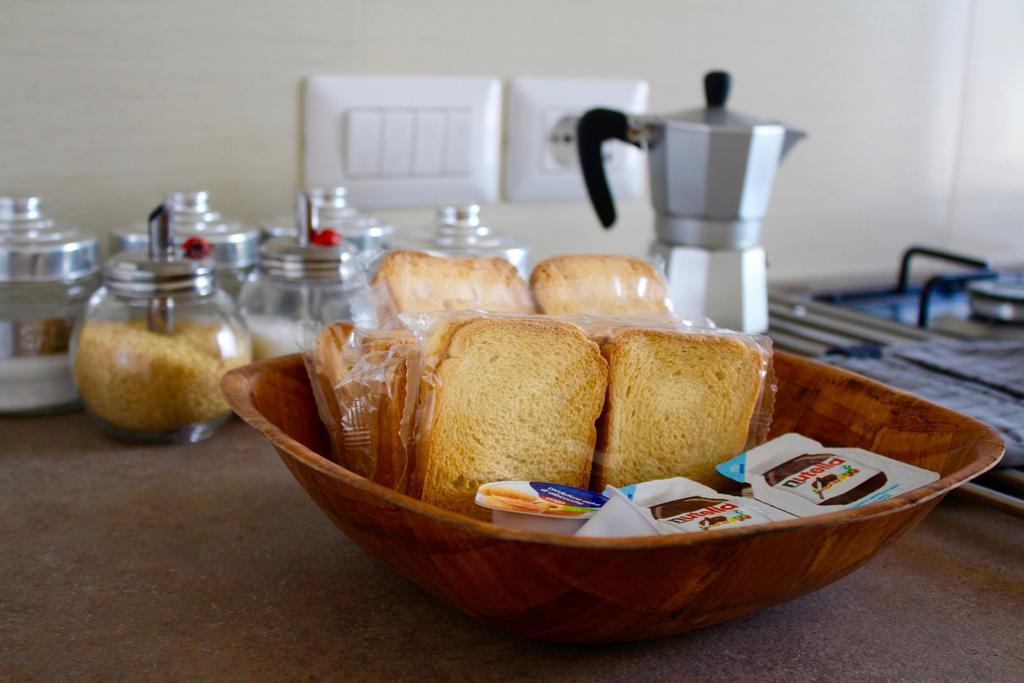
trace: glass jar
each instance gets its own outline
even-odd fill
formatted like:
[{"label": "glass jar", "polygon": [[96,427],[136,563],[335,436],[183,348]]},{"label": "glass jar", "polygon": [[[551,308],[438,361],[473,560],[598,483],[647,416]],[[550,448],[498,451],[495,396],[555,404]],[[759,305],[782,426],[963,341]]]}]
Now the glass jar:
[{"label": "glass jar", "polygon": [[[219,286],[236,300],[242,286],[255,272],[259,256],[260,233],[258,229],[221,214],[210,205],[209,193],[205,191],[169,192],[164,202],[170,214],[169,220],[175,243],[175,256],[179,258],[210,258],[216,266]],[[146,251],[149,239],[146,224],[137,224],[111,231],[111,254],[129,250]]]},{"label": "glass jar", "polygon": [[251,361],[251,339],[232,298],[218,288],[212,262],[175,259],[166,220],[162,220],[167,236],[165,254],[126,252],[112,258],[104,269],[104,285],[90,298],[84,320],[76,326],[72,340],[73,375],[86,410],[110,433],[124,439],[179,442],[194,442],[210,436],[231,414],[219,387],[224,372]]},{"label": "glass jar", "polygon": [[[261,259],[258,276],[243,287],[239,302],[243,316],[252,334],[254,357],[258,360],[299,352],[302,347],[302,322],[307,321],[326,323],[338,320],[352,321],[353,315],[349,297],[352,286],[351,258],[358,249],[327,228],[319,232],[316,227],[316,214],[309,216],[313,226],[314,239],[321,235],[327,244],[310,243],[305,214],[301,204],[309,199],[309,194],[299,193],[299,224],[296,233],[307,237],[275,237],[261,245]],[[307,210],[315,212],[315,202]]]},{"label": "glass jar", "polygon": [[479,204],[447,205],[438,208],[435,223],[418,229],[396,233],[385,240],[387,248],[420,251],[438,256],[455,257],[497,257],[507,260],[516,267],[524,279],[529,279],[528,246],[511,234],[498,231],[482,224]]},{"label": "glass jar", "polygon": [[71,374],[68,355],[72,327],[83,315],[87,299],[98,284],[97,240],[73,228],[60,225],[42,214],[40,197],[0,197],[0,414],[35,414],[77,408],[78,400]]}]

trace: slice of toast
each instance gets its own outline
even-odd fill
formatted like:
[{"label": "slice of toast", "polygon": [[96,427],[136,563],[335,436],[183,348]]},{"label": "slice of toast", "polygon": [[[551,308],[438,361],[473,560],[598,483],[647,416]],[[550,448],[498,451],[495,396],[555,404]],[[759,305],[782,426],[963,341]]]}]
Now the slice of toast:
[{"label": "slice of toast", "polygon": [[550,258],[538,264],[531,273],[530,286],[540,312],[550,315],[589,314],[603,316],[630,316],[665,313],[669,311],[667,290],[663,279],[649,262],[630,257],[613,255],[564,255]]},{"label": "slice of toast", "polygon": [[314,350],[314,362],[317,368],[323,372],[326,378],[332,379],[334,384],[343,378],[351,369],[350,360],[347,356],[346,349],[349,345],[354,328],[353,324],[343,321],[337,321],[324,326],[317,338]]},{"label": "slice of toast", "polygon": [[470,308],[478,308],[491,311],[531,313],[534,309],[528,286],[513,265],[501,258],[452,258],[435,256],[420,252],[399,250],[390,252],[383,257],[374,276],[373,285],[377,298],[383,305],[379,305],[381,319],[391,319],[402,313],[421,313]]},{"label": "slice of toast", "polygon": [[594,490],[658,479],[680,476],[715,485],[715,465],[745,449],[751,418],[761,391],[765,353],[733,336],[638,328],[622,328],[601,346],[609,365],[609,386],[604,410],[599,425],[599,437],[592,481]]},{"label": "slice of toast", "polygon": [[351,368],[345,352],[353,329],[351,324],[339,321],[326,325],[318,336],[312,353],[304,356],[319,415],[329,435],[333,457],[340,464],[345,464],[344,446],[339,427],[341,420],[342,411],[335,388],[348,374]]},{"label": "slice of toast", "polygon": [[598,346],[573,324],[537,318],[478,317],[436,325],[427,338],[417,417],[417,437],[413,492],[424,500],[450,510],[484,519],[488,513],[473,504],[479,485],[500,480],[541,480],[583,487],[588,484],[596,432],[595,423],[602,409],[608,372]]},{"label": "slice of toast", "polygon": [[405,330],[390,332],[372,332],[364,341],[367,362],[375,366],[367,382],[376,412],[375,429],[371,443],[375,466],[372,480],[401,492],[406,491],[412,472],[412,453],[411,441],[414,401],[410,401],[408,391],[410,384],[414,387],[418,371],[419,348],[412,336]]}]

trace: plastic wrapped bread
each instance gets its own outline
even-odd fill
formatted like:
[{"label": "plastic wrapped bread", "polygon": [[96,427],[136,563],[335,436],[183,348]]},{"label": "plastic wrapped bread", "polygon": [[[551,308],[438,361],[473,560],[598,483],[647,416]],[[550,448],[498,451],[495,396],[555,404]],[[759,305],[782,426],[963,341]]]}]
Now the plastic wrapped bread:
[{"label": "plastic wrapped bread", "polygon": [[513,265],[497,257],[463,258],[436,256],[416,251],[390,251],[367,261],[365,279],[370,301],[376,315],[379,328],[401,327],[399,316],[406,314],[428,313],[466,309],[479,309],[498,312],[533,313],[534,307],[528,286]]},{"label": "plastic wrapped bread", "polygon": [[545,314],[561,316],[583,314],[601,316],[658,317],[665,318],[672,311],[665,280],[652,264],[646,261],[628,256],[596,255],[561,255],[544,260],[535,266],[530,276],[530,288],[539,311]]},{"label": "plastic wrapped bread", "polygon": [[307,365],[320,415],[330,438],[334,459],[343,466],[378,483],[400,491],[406,491],[408,480],[410,434],[415,401],[407,400],[411,377],[418,377],[418,347],[413,338],[404,330],[361,332],[343,323],[334,323],[325,327],[318,335],[312,352],[307,357]]},{"label": "plastic wrapped bread", "polygon": [[454,315],[437,321],[422,335],[423,361],[416,421],[413,491],[426,501],[469,516],[487,517],[473,501],[481,484],[502,479],[535,479],[584,488],[589,484],[597,421],[603,406],[608,367],[595,343],[574,323],[536,316]]},{"label": "plastic wrapped bread", "polygon": [[[318,399],[337,406],[321,410],[339,462],[353,471],[399,491],[464,514],[482,516],[472,499],[481,483],[503,480],[538,480],[594,490],[679,475],[714,486],[720,483],[714,466],[767,438],[774,400],[770,342],[762,337],[648,321],[586,317],[569,320],[543,316],[464,311],[407,318],[410,329],[350,333],[340,355],[341,377],[318,369]],[[340,336],[326,328],[320,343]]]},{"label": "plastic wrapped bread", "polygon": [[[464,514],[481,515],[472,500],[480,484],[499,480],[538,480],[601,490],[605,487],[680,475],[716,486],[715,464],[766,439],[774,401],[770,340],[679,321],[667,314],[652,266],[626,257],[559,257],[537,267],[543,272],[582,273],[600,283],[580,308],[623,311],[622,317],[583,315],[554,316],[531,313],[530,293],[514,269],[500,259],[450,259],[411,252],[393,252],[375,257],[365,265],[365,299],[376,315],[360,317],[360,327],[334,323],[307,345],[307,360],[320,414],[329,432],[335,459],[348,469],[399,491]],[[629,287],[621,274],[632,273]],[[613,266],[602,276],[601,264]]]},{"label": "plastic wrapped bread", "polygon": [[636,482],[682,476],[711,486],[717,484],[716,464],[766,439],[770,425],[775,393],[771,341],[765,337],[715,330],[593,321],[589,326],[609,366],[609,386],[601,420],[591,488],[599,491],[608,486],[621,486]]}]

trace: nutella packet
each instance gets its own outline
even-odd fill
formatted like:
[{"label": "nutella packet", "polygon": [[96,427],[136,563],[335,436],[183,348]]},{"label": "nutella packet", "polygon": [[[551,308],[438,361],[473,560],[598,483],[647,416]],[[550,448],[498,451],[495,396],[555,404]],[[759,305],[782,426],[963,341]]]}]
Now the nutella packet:
[{"label": "nutella packet", "polygon": [[640,483],[620,488],[608,486],[604,492],[609,501],[581,527],[577,534],[583,536],[628,536],[698,532],[791,519],[792,515],[750,498],[721,494],[702,484],[682,477]]},{"label": "nutella packet", "polygon": [[810,516],[857,507],[884,500],[937,480],[940,475],[860,448],[826,448],[821,443],[795,433],[790,433],[767,442],[717,466],[718,473],[739,482],[751,484],[754,498],[800,517]]}]

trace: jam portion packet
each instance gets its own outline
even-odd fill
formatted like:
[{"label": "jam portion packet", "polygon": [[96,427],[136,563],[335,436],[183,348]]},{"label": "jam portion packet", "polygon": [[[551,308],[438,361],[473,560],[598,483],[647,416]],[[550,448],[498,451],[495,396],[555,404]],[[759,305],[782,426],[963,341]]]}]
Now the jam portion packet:
[{"label": "jam portion packet", "polygon": [[605,504],[607,499],[600,494],[591,491],[554,483],[527,481],[500,481],[480,485],[475,498],[476,505],[491,510],[493,524],[510,528],[572,535]]},{"label": "jam portion packet", "polygon": [[626,536],[702,532],[745,525],[759,524],[793,518],[789,514],[753,499],[721,494],[706,486],[685,478],[677,477],[635,484],[619,488],[608,486],[605,491],[608,501],[603,508],[582,526],[576,535],[589,536]]},{"label": "jam portion packet", "polygon": [[750,484],[754,498],[801,517],[858,507],[890,498],[937,480],[940,474],[862,449],[825,447],[821,443],[795,433],[790,433],[767,442],[718,465],[718,473],[739,482]]}]

